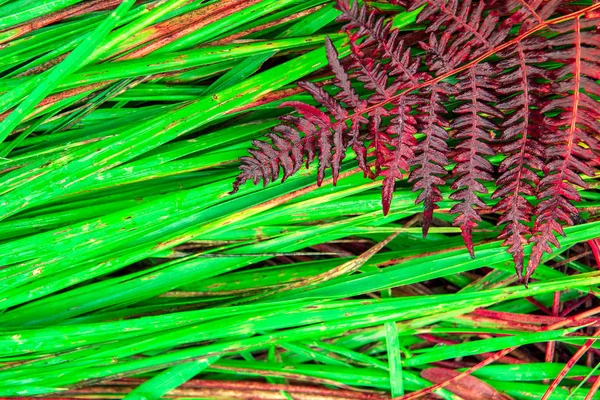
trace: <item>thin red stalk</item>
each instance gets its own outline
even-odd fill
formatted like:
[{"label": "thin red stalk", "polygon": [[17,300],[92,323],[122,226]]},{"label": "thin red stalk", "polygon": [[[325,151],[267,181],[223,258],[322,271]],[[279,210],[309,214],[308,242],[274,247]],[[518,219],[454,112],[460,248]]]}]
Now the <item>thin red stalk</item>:
[{"label": "thin red stalk", "polygon": [[561,261],[554,264],[554,267],[557,268],[565,265],[574,261],[576,261],[589,255],[592,255],[592,251],[590,250],[591,251],[581,252]]},{"label": "thin red stalk", "polygon": [[597,377],[592,377],[587,381],[589,382],[593,379],[591,378],[595,378],[595,381],[594,381],[592,386],[589,391],[584,400],[591,400],[593,399],[595,394],[598,390],[600,387],[600,379]]},{"label": "thin red stalk", "polygon": [[[230,381],[208,380],[192,379],[179,386],[182,389],[213,389],[250,391],[254,390],[279,392],[284,391],[295,394],[306,394],[322,396],[328,396],[333,399],[337,398],[341,398],[362,400],[381,399],[379,395],[375,394],[339,389],[330,389],[314,386],[283,384],[273,384],[250,381]],[[122,386],[126,387],[139,385],[145,382],[145,379],[127,378],[106,382],[101,386]],[[84,387],[80,389],[72,390],[61,393],[80,393],[86,390]]]},{"label": "thin red stalk", "polygon": [[558,316],[560,311],[561,302],[560,301],[561,297],[560,296],[560,291],[558,291],[554,293],[553,303],[552,312],[553,317],[554,316]]},{"label": "thin red stalk", "polygon": [[459,343],[459,342],[447,339],[442,338],[429,334],[419,334],[418,337],[426,341],[431,343],[438,344],[451,345]]},{"label": "thin red stalk", "polygon": [[590,326],[600,326],[600,318],[588,318],[580,320],[577,320],[577,325],[573,317],[567,317],[563,316],[559,317],[537,315],[521,314],[488,310],[481,309],[477,309],[470,314],[495,319],[519,322],[529,324],[554,324],[566,321],[567,326],[574,326],[584,324]]},{"label": "thin red stalk", "polygon": [[537,307],[539,310],[549,315],[552,315],[552,311],[551,310],[547,308],[538,301],[532,297],[525,297],[525,301],[526,300]]},{"label": "thin red stalk", "polygon": [[[576,352],[566,364],[557,377],[553,381],[543,396],[541,400],[547,400],[558,386],[562,380],[566,375],[573,367],[577,362],[587,351],[595,342],[598,339],[588,339],[583,346],[576,351]],[[593,334],[594,338],[600,336],[600,329]]]},{"label": "thin red stalk", "polygon": [[499,327],[503,327],[507,329],[515,329],[523,331],[528,331],[532,332],[539,331],[540,327],[528,323],[518,322],[507,320],[493,318],[489,318],[473,315],[464,315],[459,317],[461,319],[467,319],[474,322],[489,323],[493,324]]},{"label": "thin red stalk", "polygon": [[565,316],[569,314],[574,310],[576,309],[589,300],[595,298],[595,296],[591,295],[587,295],[583,297],[574,302],[567,307],[563,308],[562,313],[561,311],[560,316]]},{"label": "thin red stalk", "polygon": [[[418,391],[400,397],[394,398],[397,400],[405,400],[418,399],[434,391],[445,387],[471,374],[475,371],[487,365],[500,359],[519,347],[518,345],[502,350],[483,360],[465,371],[446,381]],[[585,318],[595,314],[600,313],[600,307],[596,307],[596,308],[583,312],[571,318],[566,319],[558,323],[543,328],[542,331],[546,331],[558,329],[568,325],[570,321],[580,321]]]},{"label": "thin red stalk", "polygon": [[394,398],[394,400],[407,400],[423,398],[423,396],[445,387],[471,374],[475,371],[491,363],[500,359],[519,347],[520,346],[514,346],[500,351],[485,359],[456,376],[446,381],[418,391],[398,397]]},{"label": "thin red stalk", "polygon": [[[584,311],[572,317],[569,317],[561,321],[549,326],[548,328],[553,329],[569,326],[571,323],[578,322],[582,325],[589,326],[588,317],[600,313],[600,307],[597,307]],[[598,321],[595,317],[593,320]]]},{"label": "thin red stalk", "polygon": [[[556,343],[555,341],[551,341],[546,344],[545,362],[550,363],[554,360]],[[552,316],[559,316],[560,304],[560,290],[554,293],[553,305],[552,310]]]},{"label": "thin red stalk", "polygon": [[570,159],[573,153],[573,147],[575,144],[577,125],[577,116],[580,105],[579,105],[581,96],[580,83],[582,77],[581,54],[582,50],[581,41],[581,29],[579,17],[575,19],[576,23],[575,34],[577,39],[575,48],[576,48],[574,81],[574,87],[572,112],[573,116],[571,120],[569,131],[570,132],[567,145],[568,151],[568,157],[562,161],[562,167],[560,172],[561,180],[563,180],[570,165]]}]

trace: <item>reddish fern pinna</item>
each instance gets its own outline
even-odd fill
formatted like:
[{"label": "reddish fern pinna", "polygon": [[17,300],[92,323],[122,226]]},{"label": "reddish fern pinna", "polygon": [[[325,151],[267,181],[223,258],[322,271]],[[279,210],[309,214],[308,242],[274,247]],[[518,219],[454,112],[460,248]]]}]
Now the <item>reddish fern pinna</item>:
[{"label": "reddish fern pinna", "polygon": [[[419,33],[402,34],[366,7],[339,0],[338,5],[350,45],[349,63],[343,68],[333,43],[326,41],[327,56],[339,90],[333,95],[313,83],[300,83],[322,108],[293,101],[282,105],[294,108],[300,116],[286,116],[268,137],[272,142],[254,141],[250,156],[241,158],[241,172],[234,184],[234,193],[247,180],[268,183],[277,179],[281,168],[284,180],[300,169],[304,159],[308,164],[318,157],[318,184],[322,182],[326,168],[330,168],[335,182],[347,149],[351,147],[365,176],[383,176],[382,199],[383,211],[386,215],[390,208],[396,180],[407,178],[417,193],[416,203],[424,203],[423,234],[427,233],[444,186],[450,186],[450,199],[457,202],[451,209],[469,252],[473,255],[472,232],[481,220],[480,209],[491,209],[500,214],[499,223],[504,226],[500,237],[512,255],[519,278],[526,283],[540,262],[542,255],[558,244],[555,233],[563,234],[561,223],[572,224],[577,211],[572,203],[579,200],[578,187],[588,187],[582,176],[594,176],[600,151],[600,105],[597,100],[600,95],[600,67],[599,2],[586,7],[562,0],[511,0],[507,1],[437,0],[393,1],[412,11],[424,6],[417,19],[428,28]],[[486,204],[487,182],[494,183],[493,203]],[[489,160],[496,153],[504,160],[495,169]],[[532,251],[525,269],[525,247],[532,243]],[[542,63],[553,61],[558,68],[544,68]],[[447,109],[449,99],[458,106]],[[359,81],[353,85],[349,72]]]}]

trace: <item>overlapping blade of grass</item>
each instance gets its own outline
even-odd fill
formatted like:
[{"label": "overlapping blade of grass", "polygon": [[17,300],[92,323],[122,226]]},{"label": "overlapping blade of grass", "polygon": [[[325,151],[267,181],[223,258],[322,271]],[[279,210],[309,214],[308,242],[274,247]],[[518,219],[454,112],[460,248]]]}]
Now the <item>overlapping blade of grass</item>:
[{"label": "overlapping blade of grass", "polygon": [[[58,76],[57,87],[28,115],[23,114],[1,147],[0,174],[0,260],[0,396],[115,394],[156,398],[181,385],[181,395],[201,394],[201,383],[237,381],[239,390],[248,390],[257,379],[266,378],[266,390],[280,383],[292,397],[298,381],[341,388],[344,397],[376,398],[424,389],[432,385],[419,372],[436,364],[459,369],[493,352],[523,343],[527,349],[501,360],[514,364],[495,364],[477,370],[473,375],[515,398],[540,398],[565,364],[540,364],[535,350],[546,341],[556,341],[567,352],[575,352],[591,334],[585,326],[598,324],[593,314],[528,321],[540,307],[551,309],[559,291],[561,301],[582,304],[596,295],[599,277],[588,265],[568,259],[581,243],[599,237],[600,225],[593,221],[600,199],[596,192],[585,192],[580,212],[592,221],[567,229],[559,251],[549,257],[529,289],[514,285],[513,268],[491,222],[485,220],[476,234],[476,259],[468,258],[455,229],[446,225],[450,202],[441,203],[438,224],[425,242],[414,224],[421,209],[413,204],[414,196],[400,183],[389,216],[382,217],[379,200],[379,182],[366,182],[347,162],[338,185],[315,186],[313,168],[265,189],[248,186],[235,196],[228,196],[238,159],[253,140],[277,123],[278,104],[289,98],[303,98],[293,82],[309,77],[324,80],[324,35],[329,35],[344,53],[343,36],[337,33],[332,1],[258,0],[249,1],[138,1],[119,21],[115,30],[97,39],[86,64],[74,65],[73,74]],[[32,93],[33,84],[71,55],[87,35],[106,21],[116,4],[106,9],[69,17],[79,2],[46,2],[44,10],[28,0],[0,3],[0,15],[17,12],[0,33],[0,92],[12,100],[0,105],[5,122],[12,108]],[[393,233],[399,236],[356,270],[342,267]],[[27,33],[19,23],[46,15],[50,8],[64,12],[59,20]],[[563,384],[574,389],[593,369],[582,364],[571,370]],[[419,10],[394,17],[399,28],[413,23]],[[435,392],[443,398],[456,400],[457,396],[444,388]],[[570,398],[584,398],[590,389],[587,383]],[[566,323],[562,329],[541,329],[558,321]],[[385,10],[401,11],[398,6],[373,3]],[[567,389],[558,389],[553,398],[568,398]],[[550,269],[552,259],[565,263],[562,269]],[[391,298],[379,299],[381,292],[391,291]]]},{"label": "overlapping blade of grass", "polygon": [[[270,343],[319,337],[336,337],[348,330],[380,325],[387,321],[404,321],[397,326],[401,340],[408,334],[419,333],[419,328],[448,318],[451,308],[454,315],[509,299],[522,297],[523,293],[536,294],[547,293],[564,288],[571,283],[570,278],[532,285],[529,290],[511,288],[488,291],[484,293],[431,296],[409,299],[394,299],[374,301],[354,300],[317,305],[284,304],[263,313],[250,307],[244,307],[248,313],[222,320],[223,310],[211,310],[181,313],[184,319],[173,325],[175,315],[166,316],[171,323],[162,323],[164,333],[159,334],[157,322],[165,317],[146,317],[148,323],[135,325],[136,321],[103,323],[105,335],[99,336],[95,345],[91,346],[95,338],[87,334],[85,327],[76,325],[63,327],[60,336],[73,341],[76,335],[87,341],[86,346],[74,341],[75,351],[62,354],[23,365],[20,371],[12,369],[0,373],[5,391],[20,383],[23,378],[42,386],[65,385],[81,379],[92,379],[125,371],[129,368],[134,371],[156,368],[210,354],[217,354],[221,351],[239,351],[243,349],[259,349]],[[426,362],[432,357],[438,360],[453,358],[458,354],[475,354],[501,348],[507,343],[525,343],[563,338],[574,329],[534,333],[522,333],[512,338],[513,333],[506,332],[509,336],[451,346],[444,351],[418,351],[404,361],[405,365],[414,366]],[[15,336],[8,333],[4,338],[5,344],[27,351],[27,346],[44,355],[57,344],[43,339],[39,331],[33,330],[31,339],[25,330]],[[188,342],[199,342],[221,338],[218,343],[171,352],[136,361],[128,360],[129,356]],[[124,332],[132,332],[115,344],[108,332],[120,330],[109,326],[116,325]],[[594,285],[599,283],[598,273],[580,277],[582,282]],[[90,367],[95,364],[104,360],[123,360],[106,367]],[[273,333],[251,337],[247,336],[253,332],[269,331]],[[56,328],[45,328],[49,337]],[[70,373],[57,378],[58,371]],[[211,314],[213,320],[200,317]],[[134,329],[125,329],[126,324]]]}]

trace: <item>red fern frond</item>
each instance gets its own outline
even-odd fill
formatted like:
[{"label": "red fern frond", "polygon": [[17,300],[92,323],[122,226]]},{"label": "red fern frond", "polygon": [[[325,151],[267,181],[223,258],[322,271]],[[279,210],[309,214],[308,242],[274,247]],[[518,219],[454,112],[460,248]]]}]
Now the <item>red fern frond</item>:
[{"label": "red fern frond", "polygon": [[404,176],[404,172],[408,173],[412,162],[415,158],[415,149],[418,143],[414,136],[417,132],[417,119],[411,113],[413,106],[419,102],[420,98],[414,96],[401,98],[391,112],[395,116],[387,130],[387,137],[389,140],[382,156],[383,160],[384,169],[380,171],[379,175],[384,177],[382,192],[382,201],[384,214],[388,213],[390,207],[396,180],[401,180]]},{"label": "red fern frond", "polygon": [[352,119],[350,128],[348,132],[348,146],[352,148],[356,155],[358,164],[363,171],[366,178],[368,171],[366,161],[367,151],[365,146],[360,138],[360,132],[361,124],[368,122],[362,115],[368,104],[367,101],[361,99],[352,86],[348,75],[339,60],[339,54],[328,36],[325,40],[326,55],[331,69],[335,76],[337,86],[340,90],[335,97],[344,103],[347,107],[352,109],[357,117]]},{"label": "red fern frond", "polygon": [[492,197],[501,199],[493,210],[501,214],[498,224],[506,224],[500,236],[508,250],[513,256],[517,273],[521,279],[524,266],[524,247],[531,232],[528,224],[531,220],[534,208],[526,196],[535,196],[539,180],[538,174],[543,165],[543,148],[539,141],[544,126],[542,114],[534,106],[540,103],[543,95],[537,82],[543,78],[547,78],[546,70],[534,65],[547,60],[545,49],[548,45],[542,38],[536,37],[520,42],[498,55],[505,58],[497,66],[503,71],[497,76],[498,85],[497,92],[507,98],[496,106],[508,114],[502,125],[502,134],[500,138],[503,144],[497,151],[507,156],[499,166],[499,177],[496,182],[497,188]]},{"label": "red fern frond", "polygon": [[420,119],[419,130],[425,133],[425,137],[415,149],[415,156],[410,164],[417,167],[409,174],[408,182],[414,182],[413,191],[421,191],[414,203],[424,203],[423,228],[423,236],[425,237],[432,222],[434,210],[438,208],[437,203],[443,199],[439,187],[444,186],[447,173],[444,167],[448,165],[448,134],[449,124],[445,117],[446,111],[442,103],[447,99],[446,93],[453,93],[453,87],[446,83],[440,82],[429,88],[429,94],[424,109],[425,115]]},{"label": "red fern frond", "polygon": [[[303,156],[305,152],[309,159],[314,158],[314,147],[309,143],[315,138],[311,135],[303,138],[299,135],[297,130],[287,125],[279,125],[272,130],[274,132],[266,135],[273,140],[273,146],[258,140],[253,141],[254,148],[249,150],[250,156],[242,157],[240,166],[241,172],[234,183],[232,193],[236,193],[241,185],[251,179],[256,186],[262,179],[265,186],[271,181],[278,180],[280,165],[284,172],[283,180],[297,172],[302,164]],[[307,132],[316,132],[316,127],[306,121],[300,121],[296,118],[292,116],[299,125],[304,124],[303,130]]]},{"label": "red fern frond", "polygon": [[[600,39],[595,31],[583,30],[587,27],[594,26],[599,21],[591,20],[582,21],[578,17],[557,27],[562,33],[550,40],[551,45],[559,48],[550,53],[548,57],[565,60],[565,65],[556,72],[553,93],[563,95],[550,101],[542,111],[561,110],[557,117],[545,119],[550,129],[541,139],[545,147],[546,160],[544,170],[545,177],[540,181],[540,188],[537,196],[540,202],[536,210],[537,218],[530,241],[534,244],[525,279],[526,281],[536,269],[544,252],[551,252],[550,244],[560,246],[553,232],[565,235],[560,222],[573,225],[572,215],[578,213],[572,202],[581,200],[576,187],[588,188],[587,184],[579,174],[590,176],[595,174],[596,157],[600,144],[598,140],[600,133],[600,114],[597,100],[590,97],[600,95],[600,86],[596,81],[600,76]],[[564,44],[574,44],[573,48],[564,48]]]},{"label": "red fern frond", "polygon": [[495,83],[490,80],[495,73],[489,64],[480,64],[474,66],[458,77],[458,82],[455,89],[459,94],[455,98],[466,102],[453,111],[458,115],[451,121],[451,128],[456,132],[454,138],[459,140],[453,160],[457,163],[452,172],[454,180],[451,189],[457,191],[450,195],[450,199],[462,201],[451,208],[451,212],[460,214],[455,218],[454,225],[460,227],[464,241],[472,257],[474,256],[472,238],[472,231],[481,220],[476,208],[484,208],[485,204],[476,194],[489,192],[480,181],[493,181],[493,168],[491,164],[485,157],[493,156],[495,152],[489,144],[490,132],[498,128],[490,119],[494,117],[501,118],[501,113],[492,105],[498,101],[494,93]]},{"label": "red fern frond", "polygon": [[[562,0],[417,0],[409,3],[411,11],[425,5],[416,22],[428,22],[427,30],[403,34],[365,5],[338,0],[338,5],[350,45],[350,62],[343,68],[334,45],[326,39],[327,57],[339,91],[334,95],[312,83],[300,84],[323,108],[295,102],[289,103],[301,116],[282,118],[285,122],[268,135],[271,144],[255,141],[249,157],[242,158],[241,173],[234,185],[234,192],[246,180],[268,183],[278,178],[281,168],[284,180],[299,169],[304,158],[309,163],[318,157],[319,165],[317,181],[321,184],[326,169],[331,168],[335,181],[347,148],[351,146],[365,175],[383,177],[382,202],[384,213],[389,211],[396,181],[407,177],[417,195],[416,203],[424,204],[423,231],[425,236],[433,220],[433,213],[443,199],[442,188],[451,182],[449,198],[458,202],[451,209],[469,251],[473,257],[472,231],[481,220],[480,209],[493,207],[503,228],[500,237],[512,255],[519,278],[526,283],[538,265],[543,254],[559,243],[554,233],[562,234],[562,224],[571,224],[578,213],[573,203],[579,200],[578,188],[588,187],[581,175],[594,176],[600,156],[600,113],[598,103],[600,96],[600,38],[598,34],[600,3],[584,7]],[[497,204],[485,204],[486,182],[497,183],[492,197]],[[488,159],[496,153],[504,157],[496,172]],[[426,54],[423,58],[415,57],[413,46],[405,43],[419,44]],[[525,248],[533,246],[524,277]],[[543,66],[548,60],[559,66],[553,70]],[[354,87],[348,76],[348,69],[357,77]],[[449,157],[456,165],[448,174]],[[425,136],[417,142],[417,133]]]},{"label": "red fern frond", "polygon": [[[350,67],[355,69],[360,82],[364,82],[365,88],[375,92],[369,97],[368,122],[364,121],[368,128],[366,138],[374,156],[376,173],[384,178],[382,193],[382,202],[384,214],[388,213],[392,199],[393,191],[396,179],[400,179],[409,172],[410,166],[415,158],[415,147],[417,143],[413,135],[417,132],[418,119],[422,114],[420,108],[423,102],[418,96],[407,96],[392,101],[392,96],[399,90],[409,87],[429,78],[428,74],[419,70],[421,60],[411,56],[410,49],[405,48],[403,41],[398,39],[398,31],[391,30],[391,23],[386,23],[373,12],[369,12],[366,6],[359,7],[356,0],[351,7],[347,2],[339,2],[338,7],[342,13],[338,20],[347,22],[343,29],[348,33],[351,39],[351,56],[353,60]],[[390,128],[381,129],[381,117],[394,114]],[[390,58],[390,63],[384,64],[380,63],[368,54]],[[391,101],[394,106],[391,111],[381,106],[373,106],[373,104],[384,104]],[[434,106],[435,112],[441,112],[442,107]],[[426,182],[438,182],[438,180],[430,178]],[[374,48],[367,54],[365,49]],[[433,211],[433,204],[427,209]],[[435,119],[440,120],[439,116],[435,115]],[[389,84],[391,76],[393,84]]]},{"label": "red fern frond", "polygon": [[[254,149],[249,150],[250,156],[242,157],[240,166],[241,172],[234,183],[232,193],[237,192],[242,184],[251,179],[255,185],[262,180],[265,185],[278,179],[280,167],[284,170],[283,181],[298,171],[302,164],[302,157],[306,157],[308,165],[317,155],[319,162],[317,181],[319,185],[323,182],[325,169],[332,167],[334,183],[339,175],[339,167],[346,151],[346,145],[343,139],[342,124],[331,121],[329,116],[317,108],[300,102],[288,102],[280,105],[293,107],[303,118],[285,116],[281,119],[289,123],[278,125],[267,137],[272,140],[272,144],[257,140],[253,141]],[[305,87],[320,101],[328,105],[328,111],[337,113],[339,118],[347,118],[347,113],[334,98],[313,83]]]}]

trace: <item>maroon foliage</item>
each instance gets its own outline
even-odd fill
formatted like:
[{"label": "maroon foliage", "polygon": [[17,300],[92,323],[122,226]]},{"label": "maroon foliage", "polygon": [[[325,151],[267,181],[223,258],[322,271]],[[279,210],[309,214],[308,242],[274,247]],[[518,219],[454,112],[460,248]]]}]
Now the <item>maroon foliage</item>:
[{"label": "maroon foliage", "polygon": [[[586,8],[564,0],[420,0],[399,3],[413,10],[425,5],[416,20],[427,28],[419,32],[401,33],[367,7],[347,0],[338,0],[339,18],[349,39],[349,62],[343,66],[331,41],[326,41],[327,56],[337,87],[333,94],[312,83],[300,83],[322,108],[296,102],[284,104],[294,108],[300,117],[286,116],[283,123],[268,135],[271,144],[255,140],[249,156],[242,158],[241,173],[234,185],[234,192],[247,180],[267,183],[277,179],[282,169],[284,180],[297,171],[305,159],[308,165],[316,157],[319,164],[317,182],[321,183],[328,168],[336,181],[348,147],[352,148],[365,175],[382,177],[382,204],[385,215],[390,211],[396,180],[408,178],[417,194],[416,203],[424,203],[423,231],[425,235],[433,220],[433,212],[444,198],[442,187],[449,187],[447,198],[456,202],[450,211],[456,215],[454,225],[460,227],[468,251],[473,255],[472,232],[481,220],[481,209],[491,209],[500,215],[498,225],[504,225],[500,237],[513,257],[518,276],[526,283],[551,245],[559,246],[555,233],[563,234],[562,224],[572,224],[577,212],[574,203],[580,199],[578,188],[588,187],[582,176],[594,176],[600,156],[600,105],[597,100],[600,94],[600,37],[597,33],[599,3]],[[496,169],[490,158],[496,154],[503,157]],[[418,42],[425,55],[417,58],[417,46],[405,45]],[[552,61],[559,68],[549,69],[541,63]],[[532,246],[532,254],[525,263],[526,246]],[[496,184],[491,199],[487,194],[492,181]],[[349,79],[349,70],[357,79]]]},{"label": "maroon foliage", "polygon": [[460,140],[456,147],[456,153],[453,159],[457,164],[451,173],[455,179],[451,186],[455,192],[450,195],[450,199],[462,201],[452,208],[450,212],[459,214],[453,224],[460,226],[463,238],[471,256],[473,256],[472,231],[481,219],[478,214],[477,207],[485,208],[485,203],[476,194],[489,192],[480,181],[493,181],[493,168],[491,164],[485,157],[494,155],[494,151],[489,144],[490,132],[498,128],[490,119],[494,117],[502,119],[502,114],[492,105],[498,101],[493,92],[496,86],[490,79],[493,75],[493,70],[489,64],[475,64],[458,78],[456,99],[466,101],[453,112],[457,115],[452,121],[451,126],[455,133],[454,138]]},{"label": "maroon foliage", "polygon": [[565,60],[565,65],[556,72],[554,78],[557,82],[554,92],[560,96],[551,100],[542,111],[563,110],[558,116],[544,120],[548,128],[541,140],[545,148],[546,162],[543,169],[544,178],[540,181],[537,196],[540,202],[535,212],[537,216],[530,241],[534,244],[525,279],[529,277],[539,263],[543,252],[552,252],[549,243],[559,246],[553,232],[564,235],[560,222],[573,225],[572,216],[578,213],[572,202],[581,200],[575,186],[587,188],[587,184],[579,175],[593,176],[600,145],[598,141],[600,112],[598,102],[589,95],[600,96],[600,86],[596,81],[600,78],[600,39],[595,31],[582,31],[587,27],[594,27],[600,21],[592,19],[583,22],[578,18],[557,27],[562,31],[560,35],[551,39],[550,44],[559,48],[549,53],[549,58]]},{"label": "maroon foliage", "polygon": [[505,58],[497,67],[509,71],[498,76],[497,93],[506,98],[496,106],[508,114],[502,123],[501,146],[498,151],[506,156],[498,168],[499,176],[496,182],[497,188],[492,197],[501,199],[493,210],[502,214],[498,223],[506,224],[500,236],[513,256],[517,273],[520,279],[524,266],[524,246],[527,242],[526,236],[531,233],[528,223],[532,219],[534,208],[526,196],[535,196],[539,180],[539,172],[543,167],[544,150],[539,141],[544,127],[543,116],[535,106],[541,102],[543,95],[537,82],[542,78],[547,78],[547,71],[534,65],[547,60],[544,49],[546,42],[538,38],[531,38],[520,42],[499,55]]}]

